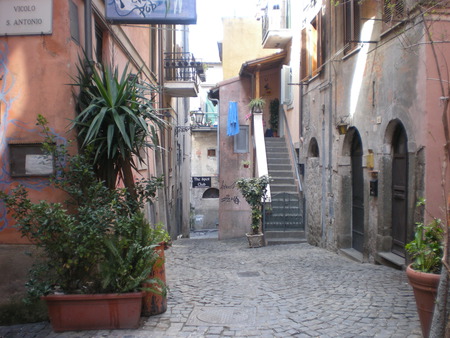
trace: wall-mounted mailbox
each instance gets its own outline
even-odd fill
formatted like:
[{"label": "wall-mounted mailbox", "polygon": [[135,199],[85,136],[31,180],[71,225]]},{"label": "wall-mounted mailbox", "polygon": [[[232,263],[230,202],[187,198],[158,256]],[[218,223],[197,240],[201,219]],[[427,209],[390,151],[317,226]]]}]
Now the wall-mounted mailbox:
[{"label": "wall-mounted mailbox", "polygon": [[372,179],[370,182],[370,196],[375,196],[375,198],[378,194],[378,179]]}]

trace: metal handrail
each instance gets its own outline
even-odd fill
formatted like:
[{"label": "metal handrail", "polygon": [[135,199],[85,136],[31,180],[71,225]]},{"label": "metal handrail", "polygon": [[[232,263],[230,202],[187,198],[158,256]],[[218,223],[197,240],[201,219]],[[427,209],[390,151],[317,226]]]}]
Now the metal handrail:
[{"label": "metal handrail", "polygon": [[[289,146],[291,153],[292,159],[295,161],[297,158],[292,140],[291,134],[290,132],[289,125],[288,125],[285,113],[283,106],[281,105],[280,113],[281,111],[281,114],[282,112],[284,125],[286,128],[288,139]],[[297,180],[300,192],[304,192],[303,191],[299,170],[298,165],[298,161],[296,162],[294,166]]]}]

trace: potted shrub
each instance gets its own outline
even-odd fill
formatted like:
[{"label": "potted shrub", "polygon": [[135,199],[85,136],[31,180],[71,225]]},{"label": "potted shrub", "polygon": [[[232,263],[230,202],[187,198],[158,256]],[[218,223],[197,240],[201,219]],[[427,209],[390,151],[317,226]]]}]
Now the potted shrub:
[{"label": "potted shrub", "polygon": [[158,257],[147,280],[143,285],[145,292],[143,302],[143,316],[149,316],[164,313],[167,309],[167,291],[165,271],[165,252],[171,245],[172,241],[170,236],[164,228],[162,224],[158,224],[153,228],[151,230],[151,234],[152,244],[156,245],[155,251],[157,252]]},{"label": "potted shrub", "polygon": [[141,312],[143,293],[141,289],[143,282],[147,280],[158,257],[153,242],[153,234],[149,225],[139,210],[144,203],[154,196],[163,181],[159,178],[137,181],[136,186],[137,199],[130,199],[127,189],[111,189],[98,179],[92,167],[93,151],[88,148],[81,154],[70,156],[65,145],[56,145],[44,118],[40,116],[37,123],[42,125],[47,136],[44,148],[55,161],[55,175],[51,180],[52,185],[66,192],[68,197],[65,203],[52,203],[45,201],[34,203],[29,199],[26,189],[21,186],[0,195],[16,222],[16,226],[23,236],[40,249],[42,255],[32,268],[27,286],[29,297],[42,297],[47,302],[51,324],[55,331],[90,329],[103,329],[134,328],[138,326]]},{"label": "potted shrub", "polygon": [[[441,219],[434,218],[427,226],[420,222],[416,223],[415,238],[404,247],[410,255],[412,263],[408,266],[406,271],[409,282],[413,289],[422,330],[423,337],[428,337],[431,326],[435,304],[436,295],[440,277],[440,272],[442,267],[443,247],[443,237],[444,233]],[[418,201],[418,206],[424,205],[425,200]]]},{"label": "potted shrub", "polygon": [[242,178],[236,181],[236,185],[239,189],[244,198],[250,206],[252,214],[251,221],[251,232],[246,234],[250,247],[259,247],[264,245],[264,236],[261,230],[262,209],[263,199],[266,193],[267,185],[269,184],[270,180],[269,176],[265,175],[264,176],[252,178]]},{"label": "potted shrub", "polygon": [[262,113],[265,105],[265,100],[261,97],[257,98],[255,98],[250,101],[248,105],[252,112],[253,113]]}]

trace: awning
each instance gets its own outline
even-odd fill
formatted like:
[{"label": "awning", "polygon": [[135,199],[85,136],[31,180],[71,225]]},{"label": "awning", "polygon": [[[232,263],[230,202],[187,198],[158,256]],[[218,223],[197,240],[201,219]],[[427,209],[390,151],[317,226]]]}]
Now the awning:
[{"label": "awning", "polygon": [[287,55],[285,51],[277,53],[271,55],[246,62],[242,64],[239,74],[241,76],[252,74],[257,70],[261,71],[274,68],[282,65]]}]

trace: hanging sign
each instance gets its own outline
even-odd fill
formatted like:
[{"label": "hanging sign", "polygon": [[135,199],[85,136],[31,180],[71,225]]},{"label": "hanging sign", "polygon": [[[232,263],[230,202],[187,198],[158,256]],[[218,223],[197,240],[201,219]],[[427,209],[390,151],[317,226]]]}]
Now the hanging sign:
[{"label": "hanging sign", "polygon": [[52,24],[53,0],[0,0],[0,36],[11,35],[29,35],[52,34]]},{"label": "hanging sign", "polygon": [[106,0],[106,18],[110,23],[119,24],[196,24],[197,19],[196,10],[196,0]]},{"label": "hanging sign", "polygon": [[198,188],[211,187],[211,177],[192,177],[192,180],[193,188]]}]

